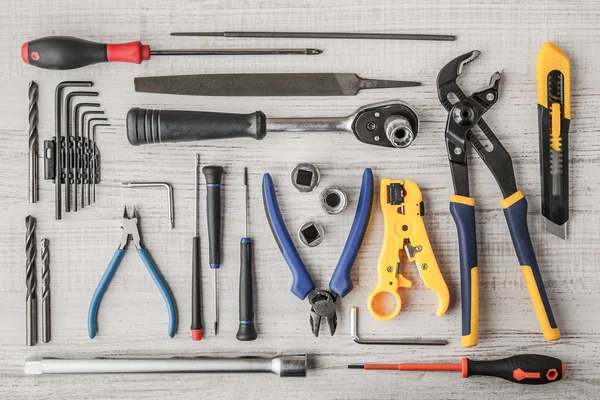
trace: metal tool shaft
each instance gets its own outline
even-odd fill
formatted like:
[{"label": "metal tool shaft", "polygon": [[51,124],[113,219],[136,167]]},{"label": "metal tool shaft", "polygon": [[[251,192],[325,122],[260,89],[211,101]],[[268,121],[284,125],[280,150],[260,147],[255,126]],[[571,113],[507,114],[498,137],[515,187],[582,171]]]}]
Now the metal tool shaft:
[{"label": "metal tool shaft", "polygon": [[41,271],[42,279],[42,343],[48,343],[51,339],[51,327],[50,284],[49,259],[49,243],[48,239],[42,239],[41,257],[42,265]]},{"label": "metal tool shaft", "polygon": [[37,343],[37,297],[36,288],[37,284],[36,271],[36,266],[35,262],[36,258],[35,232],[36,224],[36,219],[30,215],[25,218],[26,228],[26,344],[31,347]]},{"label": "metal tool shaft", "polygon": [[97,149],[96,140],[96,128],[101,127],[106,127],[111,126],[111,124],[105,123],[101,123],[93,125],[92,130],[92,174],[92,202],[95,203],[96,201],[96,180],[100,181],[99,168],[99,159],[100,155]]},{"label": "metal tool shaft", "polygon": [[348,117],[324,117],[320,118],[267,118],[266,122],[267,132],[343,132],[351,132],[353,119]]},{"label": "metal tool shaft", "polygon": [[307,363],[307,354],[298,354],[296,355],[283,355],[272,357],[247,356],[236,358],[213,357],[167,358],[102,358],[80,359],[38,358],[25,360],[24,369],[26,374],[92,374],[99,373],[104,374],[121,373],[273,373],[281,377],[306,377]]},{"label": "metal tool shaft", "polygon": [[219,37],[242,38],[309,38],[332,39],[360,39],[383,40],[412,40],[435,41],[455,41],[457,36],[451,35],[411,34],[380,33],[330,32],[254,32],[231,31],[226,31],[222,32],[172,32],[170,36],[202,36]]},{"label": "metal tool shaft", "polygon": [[221,56],[224,55],[317,55],[322,53],[323,51],[319,49],[305,48],[298,49],[286,48],[282,48],[278,49],[213,49],[191,50],[180,49],[178,50],[150,50],[150,56],[179,56],[202,55],[210,56],[211,55],[217,55]]},{"label": "metal tool shaft", "polygon": [[29,127],[29,160],[28,165],[29,187],[29,203],[36,203],[38,200],[39,171],[38,170],[38,118],[38,108],[37,104],[38,100],[39,90],[37,83],[32,80],[29,84],[28,94],[29,100],[29,109],[28,113]]}]

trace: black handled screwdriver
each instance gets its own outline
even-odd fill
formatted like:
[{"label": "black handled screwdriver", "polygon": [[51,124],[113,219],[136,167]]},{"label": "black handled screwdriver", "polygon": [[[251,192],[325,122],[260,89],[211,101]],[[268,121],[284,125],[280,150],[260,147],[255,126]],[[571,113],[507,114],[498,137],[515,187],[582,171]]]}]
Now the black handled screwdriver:
[{"label": "black handled screwdriver", "polygon": [[464,357],[461,363],[455,364],[379,364],[347,365],[351,369],[381,370],[422,371],[448,371],[461,372],[463,378],[477,375],[498,377],[516,383],[534,385],[550,383],[560,380],[566,373],[566,367],[560,359],[543,355],[527,354],[521,354],[502,359],[483,361],[475,361]]},{"label": "black handled screwdriver", "polygon": [[199,179],[198,175],[199,159],[199,154],[196,154],[194,173],[195,183],[195,216],[194,221],[195,233],[193,239],[192,262],[192,321],[191,326],[192,340],[197,341],[201,340],[203,336],[202,305],[202,284],[200,264],[200,248],[199,225]]},{"label": "black handled screwdriver", "polygon": [[314,55],[321,54],[323,50],[313,49],[230,49],[167,50],[151,50],[149,46],[137,41],[127,43],[111,44],[94,42],[75,37],[63,36],[50,36],[33,40],[23,44],[21,50],[21,57],[25,63],[41,68],[56,70],[66,70],[79,68],[99,63],[112,62],[123,62],[139,64],[143,61],[149,60],[151,56],[228,55]]},{"label": "black handled screwdriver", "polygon": [[210,165],[203,168],[202,171],[205,177],[206,184],[207,212],[207,221],[209,237],[209,263],[210,267],[213,271],[213,287],[215,310],[215,320],[214,324],[215,336],[218,336],[219,309],[218,304],[218,282],[217,271],[220,267],[221,259],[221,181],[224,170],[221,166]]},{"label": "black handled screwdriver", "polygon": [[240,245],[240,270],[239,293],[239,326],[236,338],[241,341],[251,341],[257,339],[257,334],[254,323],[254,302],[253,289],[252,266],[252,242],[248,234],[248,182],[247,169],[245,166],[244,171],[244,180],[243,184],[244,190],[245,216],[245,235],[241,238]]}]

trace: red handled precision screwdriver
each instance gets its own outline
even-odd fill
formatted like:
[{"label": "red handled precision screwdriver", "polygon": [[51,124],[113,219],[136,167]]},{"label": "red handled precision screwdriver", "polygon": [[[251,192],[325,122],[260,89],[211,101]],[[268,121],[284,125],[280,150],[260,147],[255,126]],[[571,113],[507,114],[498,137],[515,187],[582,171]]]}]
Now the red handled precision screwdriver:
[{"label": "red handled precision screwdriver", "polygon": [[139,41],[116,44],[98,43],[74,37],[64,36],[49,36],[27,42],[22,45],[21,54],[23,61],[28,64],[41,68],[55,70],[66,70],[79,68],[99,63],[112,62],[124,62],[140,64],[142,61],[149,60],[151,56],[166,55],[172,56],[179,55],[307,55],[321,54],[323,50],[313,49],[209,49],[189,50],[151,50],[149,46],[143,44]]},{"label": "red handled precision screwdriver", "polygon": [[534,385],[550,383],[561,379],[566,373],[566,368],[563,362],[557,358],[541,355],[524,354],[496,360],[482,361],[474,361],[464,357],[461,363],[455,364],[379,364],[347,365],[351,369],[381,370],[420,371],[446,371],[461,372],[463,378],[477,375],[498,377],[516,383]]}]

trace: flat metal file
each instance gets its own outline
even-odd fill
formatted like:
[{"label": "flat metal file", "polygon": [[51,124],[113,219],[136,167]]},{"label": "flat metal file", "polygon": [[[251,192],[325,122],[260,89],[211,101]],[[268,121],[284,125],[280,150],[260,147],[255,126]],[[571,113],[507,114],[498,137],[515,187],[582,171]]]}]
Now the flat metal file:
[{"label": "flat metal file", "polygon": [[250,74],[208,74],[169,76],[139,77],[134,79],[135,91],[139,92],[184,95],[209,96],[352,96],[364,89],[378,89],[420,86],[420,82],[390,80],[364,79],[353,73],[252,73]]}]

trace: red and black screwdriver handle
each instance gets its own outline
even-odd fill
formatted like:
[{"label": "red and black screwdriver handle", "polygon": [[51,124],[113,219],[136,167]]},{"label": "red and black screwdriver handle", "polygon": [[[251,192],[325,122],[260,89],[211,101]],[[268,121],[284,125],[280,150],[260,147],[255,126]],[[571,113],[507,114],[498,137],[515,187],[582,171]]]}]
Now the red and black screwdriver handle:
[{"label": "red and black screwdriver handle", "polygon": [[140,64],[143,60],[150,60],[150,47],[138,41],[126,43],[112,44],[98,43],[74,37],[64,36],[51,36],[41,38],[24,43],[21,49],[21,55],[24,62],[31,65],[41,68],[55,70],[68,70],[105,62],[124,62]]},{"label": "red and black screwdriver handle", "polygon": [[461,368],[463,378],[476,375],[498,377],[516,383],[534,385],[550,383],[560,380],[566,373],[566,368],[563,362],[559,359],[543,355],[523,354],[497,360],[483,361],[476,361],[465,358],[462,359]]}]

